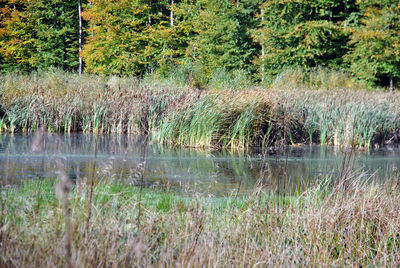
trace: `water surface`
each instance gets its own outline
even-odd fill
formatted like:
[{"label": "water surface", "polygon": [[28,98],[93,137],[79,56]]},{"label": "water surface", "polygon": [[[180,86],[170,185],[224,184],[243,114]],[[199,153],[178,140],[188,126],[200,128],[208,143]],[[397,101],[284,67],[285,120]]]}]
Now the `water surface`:
[{"label": "water surface", "polygon": [[267,154],[204,150],[185,148],[173,148],[152,144],[145,146],[135,137],[123,136],[98,136],[78,134],[65,135],[47,134],[40,137],[28,135],[12,135],[2,134],[0,138],[1,185],[17,185],[25,179],[43,179],[56,180],[58,171],[57,160],[64,162],[69,176],[74,180],[80,180],[93,176],[93,166],[96,180],[112,180],[132,184],[138,184],[140,180],[140,163],[145,160],[145,170],[143,180],[146,187],[170,188],[187,192],[199,192],[210,195],[229,195],[238,191],[244,193],[252,191],[262,177],[263,186],[272,190],[290,193],[301,190],[321,179],[329,177],[338,177],[343,171],[343,165],[352,167],[353,174],[364,173],[368,176],[380,179],[384,179],[399,173],[400,165],[400,149],[395,147],[369,151],[357,151],[350,154],[333,148],[314,146],[290,147],[277,154]]}]

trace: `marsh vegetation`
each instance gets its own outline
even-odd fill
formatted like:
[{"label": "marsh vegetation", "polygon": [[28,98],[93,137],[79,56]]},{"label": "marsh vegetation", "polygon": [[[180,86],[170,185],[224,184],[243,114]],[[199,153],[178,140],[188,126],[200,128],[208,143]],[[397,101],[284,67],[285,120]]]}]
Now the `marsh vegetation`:
[{"label": "marsh vegetation", "polygon": [[28,181],[17,187],[3,187],[1,193],[1,264],[8,266],[113,266],[228,266],[268,266],[283,265],[308,266],[331,265],[377,265],[390,266],[400,262],[399,239],[400,195],[398,182],[399,176],[389,178],[382,184],[371,183],[361,174],[348,174],[342,178],[328,178],[316,181],[315,185],[298,195],[290,196],[279,196],[259,185],[249,196],[234,196],[226,198],[210,198],[200,194],[188,197],[166,191],[144,189],[116,182],[111,184],[104,181],[96,181],[93,185],[90,178],[78,183],[59,200],[55,194],[54,180]]},{"label": "marsh vegetation", "polygon": [[354,90],[350,85],[346,85],[349,81],[338,73],[325,74],[329,78],[313,78],[306,81],[295,72],[284,74],[268,89],[248,85],[240,82],[220,88],[216,86],[201,89],[187,83],[185,75],[174,74],[173,79],[156,79],[152,77],[146,79],[92,76],[86,75],[68,74],[60,72],[48,72],[26,76],[9,74],[1,77],[1,105],[3,116],[0,123],[0,131],[17,132],[31,132],[41,128],[51,132],[117,133],[140,134],[144,131],[149,134],[152,141],[183,146],[240,149],[251,147],[266,147],[278,144],[316,143],[324,145],[347,146],[371,148],[398,142],[400,135],[400,97],[398,93],[389,94],[381,91]]},{"label": "marsh vegetation", "polygon": [[[107,267],[132,266],[147,267],[368,266],[394,266],[400,263],[400,184],[398,144],[400,140],[399,46],[400,4],[398,0],[377,1],[335,0],[240,0],[86,1],[27,1],[5,0],[0,4],[0,267]],[[287,148],[308,148],[311,152],[315,145],[322,145],[322,150],[333,151],[329,164],[311,171],[310,164],[294,159]],[[185,154],[168,151],[187,148],[200,152]],[[139,137],[138,143],[130,146],[126,140]],[[373,154],[383,152],[383,165]],[[371,171],[363,165],[369,161],[375,163]],[[85,137],[75,145],[71,137]]]}]

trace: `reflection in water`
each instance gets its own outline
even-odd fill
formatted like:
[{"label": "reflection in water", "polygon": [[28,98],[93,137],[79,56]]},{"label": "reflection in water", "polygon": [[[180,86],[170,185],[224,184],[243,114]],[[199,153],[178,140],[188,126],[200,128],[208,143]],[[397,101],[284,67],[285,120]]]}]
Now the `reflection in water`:
[{"label": "reflection in water", "polygon": [[[148,145],[146,168],[144,176],[145,185],[181,189],[218,195],[225,195],[234,193],[239,185],[241,192],[248,192],[254,189],[264,166],[264,186],[274,190],[284,191],[290,193],[303,189],[311,184],[315,183],[316,179],[331,176],[338,176],[345,155],[330,148],[305,146],[288,148],[281,156],[266,156],[263,161],[262,155],[255,153],[231,153],[224,151],[199,150],[184,148],[168,148],[153,144]],[[0,135],[1,185],[16,184],[25,179],[55,179],[57,168],[56,159],[63,159],[69,176],[74,180],[90,176],[94,152],[93,141],[97,142],[97,163],[95,173],[97,179],[104,179],[118,181],[123,181],[133,184],[137,184],[139,180],[137,167],[141,161],[141,153],[140,142],[133,137],[125,136],[98,136],[96,140],[92,135],[73,134],[71,135],[45,134],[40,142],[27,135]],[[387,148],[367,153],[358,151],[354,153],[356,170],[366,172],[378,178],[383,178],[387,177],[400,168],[400,148]],[[42,150],[31,150],[35,143],[40,144]]]}]

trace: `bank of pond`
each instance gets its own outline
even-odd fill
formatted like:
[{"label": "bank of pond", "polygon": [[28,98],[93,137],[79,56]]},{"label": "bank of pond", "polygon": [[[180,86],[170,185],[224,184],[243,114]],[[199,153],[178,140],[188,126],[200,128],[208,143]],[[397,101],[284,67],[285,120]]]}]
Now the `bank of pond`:
[{"label": "bank of pond", "polygon": [[13,133],[18,132],[29,133],[41,129],[49,132],[66,133],[76,132],[91,133],[113,133],[139,135],[149,135],[150,140],[163,144],[182,146],[224,148],[241,150],[253,147],[269,148],[278,144],[314,144],[368,148],[376,148],[398,143],[400,139],[400,94],[390,92],[346,89],[346,84],[333,88],[321,90],[312,89],[296,84],[276,84],[268,88],[251,87],[230,89],[199,88],[169,83],[156,82],[152,83],[134,78],[106,77],[59,73],[55,72],[29,76],[15,75],[2,75],[1,80],[1,110],[0,131]]}]

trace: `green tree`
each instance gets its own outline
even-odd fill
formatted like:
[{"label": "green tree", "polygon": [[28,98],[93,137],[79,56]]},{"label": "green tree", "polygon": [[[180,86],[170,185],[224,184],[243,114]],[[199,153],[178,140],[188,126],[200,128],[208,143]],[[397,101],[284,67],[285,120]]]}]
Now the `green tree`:
[{"label": "green tree", "polygon": [[144,50],[148,43],[147,39],[150,31],[150,27],[154,20],[151,14],[151,7],[142,0],[122,0],[116,1],[98,0],[94,0],[82,13],[83,18],[89,22],[88,36],[82,52],[82,56],[84,60],[86,71],[95,73],[112,74],[134,74],[143,73],[146,69],[147,60],[144,54]]},{"label": "green tree", "polygon": [[389,85],[392,91],[394,79],[395,80],[400,78],[400,2],[397,0],[385,0],[381,1],[373,0],[363,0],[358,2],[361,9],[361,23],[352,27],[352,34],[351,43],[355,46],[347,57],[348,62],[350,62],[352,72],[361,79],[367,81],[372,85],[376,84]]},{"label": "green tree", "polygon": [[61,68],[67,70],[76,70],[78,65],[78,39],[79,35],[78,18],[78,5],[76,1],[61,1],[39,0],[35,1],[23,0],[10,0],[3,9],[3,11],[7,9],[7,16],[3,18],[1,25],[2,29],[1,48],[0,52],[8,64],[3,64],[2,68],[11,69],[16,68],[27,71],[35,69],[47,69],[51,67]]},{"label": "green tree", "polygon": [[343,23],[351,13],[357,9],[354,1],[320,0],[313,0],[309,1],[301,0],[267,0],[259,6],[261,11],[259,16],[260,26],[252,32],[254,39],[261,44],[263,51],[261,55],[256,61],[260,71],[260,76],[263,75],[270,81],[285,68],[297,67],[301,67],[307,70],[319,66],[326,66],[332,68],[338,68],[343,62],[342,57],[348,52],[348,36],[343,30]]},{"label": "green tree", "polygon": [[193,23],[193,11],[195,7],[193,0],[173,1],[161,1],[158,3],[157,10],[159,10],[157,18],[157,24],[153,24],[150,26],[148,38],[148,43],[145,50],[145,54],[148,59],[151,59],[150,62],[154,67],[167,66],[178,64],[182,64],[185,60],[186,52],[189,43],[195,34]]},{"label": "green tree", "polygon": [[252,59],[257,52],[257,48],[251,38],[249,29],[254,22],[253,18],[257,7],[253,1],[238,1],[233,3],[228,0],[199,0],[197,3],[196,13],[193,18],[193,26],[197,35],[192,40],[187,52],[191,60],[200,62],[207,77],[210,77],[214,72],[220,68],[224,68],[229,71],[236,69],[250,69]]}]

